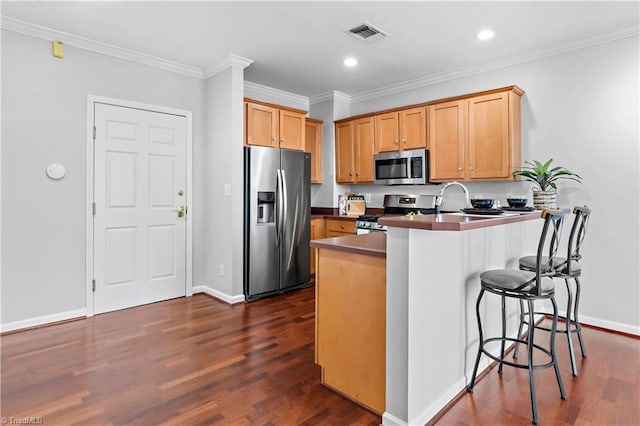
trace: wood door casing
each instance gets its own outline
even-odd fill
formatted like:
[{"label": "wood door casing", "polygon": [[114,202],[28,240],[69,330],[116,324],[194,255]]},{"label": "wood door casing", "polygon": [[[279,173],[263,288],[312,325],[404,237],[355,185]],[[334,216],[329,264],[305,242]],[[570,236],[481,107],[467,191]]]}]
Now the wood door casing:
[{"label": "wood door casing", "polygon": [[468,100],[458,100],[429,106],[430,135],[429,139],[430,159],[430,180],[448,180],[465,179],[465,159],[467,119],[466,109]]}]

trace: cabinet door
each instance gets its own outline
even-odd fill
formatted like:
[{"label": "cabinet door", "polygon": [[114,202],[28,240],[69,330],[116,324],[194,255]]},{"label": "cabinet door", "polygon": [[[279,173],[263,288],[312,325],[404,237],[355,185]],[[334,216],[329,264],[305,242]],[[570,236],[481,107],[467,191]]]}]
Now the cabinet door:
[{"label": "cabinet door", "polygon": [[450,180],[463,179],[465,175],[466,114],[467,100],[460,100],[433,105],[429,107],[429,119],[430,135],[429,139],[430,159],[430,179],[435,180]]},{"label": "cabinet door", "polygon": [[353,163],[354,159],[353,147],[354,143],[353,121],[337,123],[335,127],[336,137],[335,145],[336,147],[336,182],[341,183],[349,183],[354,181]]},{"label": "cabinet door", "polygon": [[400,132],[400,145],[401,149],[412,149],[427,148],[427,125],[426,108],[421,107],[419,108],[414,108],[402,111],[399,112]]},{"label": "cabinet door", "polygon": [[278,147],[278,130],[279,110],[268,106],[250,103],[246,103],[245,120],[246,118],[246,144],[270,147]]},{"label": "cabinet door", "polygon": [[285,110],[279,110],[279,144],[280,148],[285,148],[303,151],[305,146],[304,135],[305,137],[305,115],[301,113]]},{"label": "cabinet door", "polygon": [[322,139],[322,121],[312,121],[307,119],[305,123],[305,151],[311,153],[311,183],[322,183],[322,166],[323,162]]},{"label": "cabinet door", "polygon": [[374,117],[368,117],[357,120],[355,126],[355,158],[354,162],[355,174],[355,182],[359,183],[370,182],[374,182],[374,162],[373,158],[374,154]]},{"label": "cabinet door", "polygon": [[[313,218],[311,220],[310,239],[313,240],[325,238],[325,225],[324,227],[325,219],[323,218]],[[310,251],[310,271],[313,275],[316,270],[316,257],[317,249],[312,247]]]},{"label": "cabinet door", "polygon": [[399,128],[398,115],[397,111],[392,113],[382,114],[375,116],[375,148],[376,152],[382,152],[397,151],[400,149],[398,140]]},{"label": "cabinet door", "polygon": [[509,136],[509,104],[508,93],[503,92],[494,94],[475,97],[468,100],[469,106],[468,162],[467,175],[469,179],[510,179],[511,151],[511,142]]}]

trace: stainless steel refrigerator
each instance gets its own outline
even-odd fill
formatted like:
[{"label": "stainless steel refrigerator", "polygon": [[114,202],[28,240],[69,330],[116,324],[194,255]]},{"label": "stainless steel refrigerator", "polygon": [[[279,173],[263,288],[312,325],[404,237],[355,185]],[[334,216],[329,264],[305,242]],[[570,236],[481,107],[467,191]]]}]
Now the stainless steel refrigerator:
[{"label": "stainless steel refrigerator", "polygon": [[261,147],[245,147],[244,158],[244,292],[246,301],[250,301],[289,290],[308,286],[310,279],[310,154],[299,151]]}]

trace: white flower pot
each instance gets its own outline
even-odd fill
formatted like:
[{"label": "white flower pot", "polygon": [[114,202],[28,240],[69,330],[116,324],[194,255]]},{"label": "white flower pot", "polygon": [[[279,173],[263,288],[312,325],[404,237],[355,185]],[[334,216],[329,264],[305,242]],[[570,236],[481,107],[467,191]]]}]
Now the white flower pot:
[{"label": "white flower pot", "polygon": [[557,200],[557,195],[556,191],[541,191],[533,190],[533,202],[534,206],[537,210],[552,209],[558,209]]}]

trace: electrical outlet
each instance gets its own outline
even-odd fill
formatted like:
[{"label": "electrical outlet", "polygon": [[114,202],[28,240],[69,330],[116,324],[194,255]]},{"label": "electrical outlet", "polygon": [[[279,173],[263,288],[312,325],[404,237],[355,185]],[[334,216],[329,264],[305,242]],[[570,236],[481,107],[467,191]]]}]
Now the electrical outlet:
[{"label": "electrical outlet", "polygon": [[226,183],[223,187],[224,196],[231,196],[231,184]]},{"label": "electrical outlet", "polygon": [[220,264],[219,267],[219,274],[220,276],[224,276],[225,272],[225,269],[224,264]]},{"label": "electrical outlet", "polygon": [[369,193],[365,193],[365,203],[370,204],[371,202],[371,194]]}]

